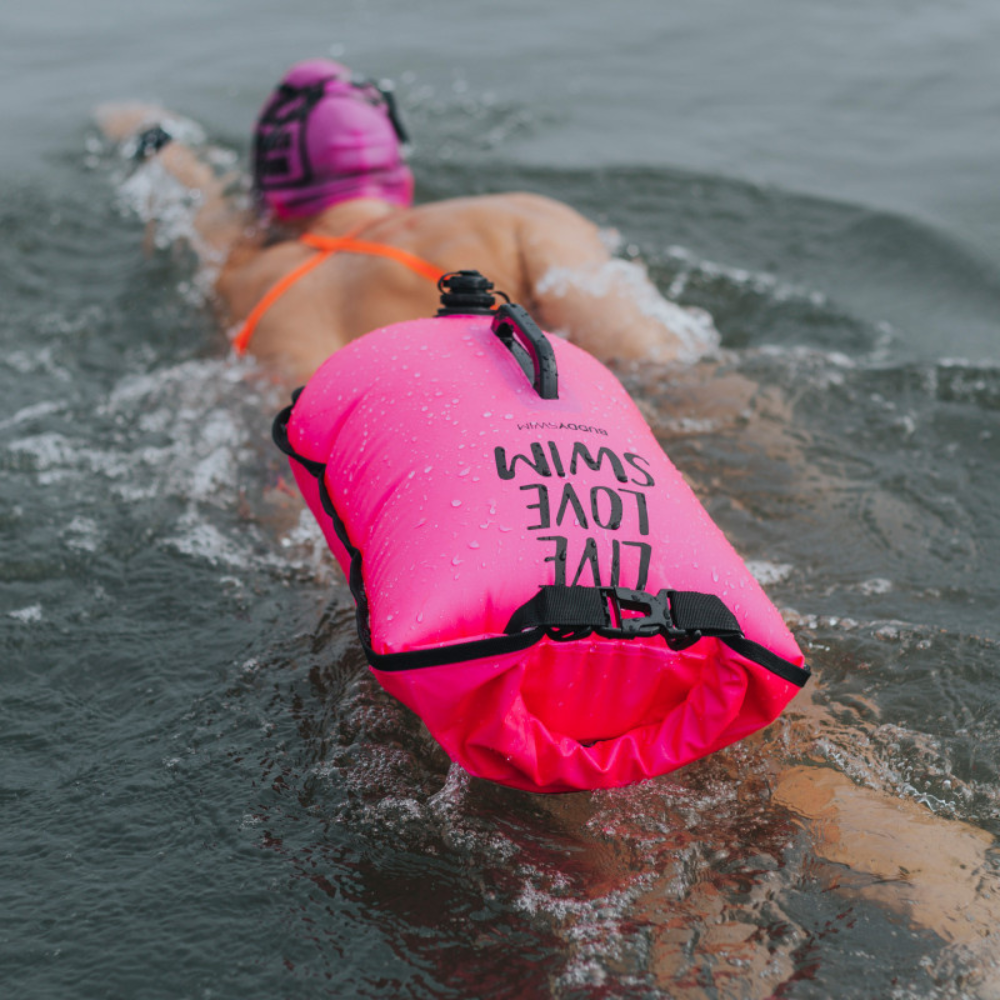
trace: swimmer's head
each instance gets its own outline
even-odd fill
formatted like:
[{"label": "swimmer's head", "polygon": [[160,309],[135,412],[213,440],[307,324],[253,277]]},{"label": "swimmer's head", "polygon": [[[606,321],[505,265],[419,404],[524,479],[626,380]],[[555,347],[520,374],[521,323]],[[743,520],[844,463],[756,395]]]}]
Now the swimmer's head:
[{"label": "swimmer's head", "polygon": [[254,138],[254,187],[263,203],[281,218],[304,218],[338,203],[357,198],[377,198],[403,207],[412,203],[413,179],[402,155],[406,137],[396,113],[391,93],[380,89],[374,82],[353,77],[349,69],[330,60],[312,60],[294,65],[264,105],[257,121]]}]

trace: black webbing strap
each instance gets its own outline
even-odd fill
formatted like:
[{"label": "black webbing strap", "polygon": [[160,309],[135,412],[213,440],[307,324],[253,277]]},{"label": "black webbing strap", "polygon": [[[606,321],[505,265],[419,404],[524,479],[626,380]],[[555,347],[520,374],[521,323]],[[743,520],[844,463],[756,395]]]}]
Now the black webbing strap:
[{"label": "black webbing strap", "polygon": [[704,635],[720,637],[742,634],[739,623],[731,611],[718,596],[696,592],[668,591],[671,614],[675,627],[684,631],[697,631]]},{"label": "black webbing strap", "polygon": [[[508,633],[539,626],[573,629],[587,628],[607,637],[629,637],[662,634],[671,639],[686,640],[698,632],[697,638],[704,636],[739,636],[743,634],[735,617],[717,595],[661,590],[657,595],[615,587],[542,586],[537,594],[514,613],[506,629]],[[641,612],[641,616],[624,616],[622,610]]]},{"label": "black webbing strap", "polygon": [[606,603],[598,587],[543,586],[535,596],[515,611],[506,628],[507,633],[515,633],[529,628],[559,626],[566,629],[591,628],[608,623]]},{"label": "black webbing strap", "polygon": [[330,516],[337,536],[351,558],[348,583],[356,604],[356,625],[365,656],[373,668],[385,671],[399,671],[451,664],[523,651],[546,636],[557,641],[573,641],[596,633],[605,638],[624,639],[662,635],[671,649],[682,650],[704,637],[715,637],[741,655],[796,686],[803,687],[810,675],[809,668],[791,663],[744,636],[736,618],[718,596],[696,592],[660,590],[656,595],[619,587],[544,586],[512,615],[504,635],[425,649],[380,654],[371,647],[368,603],[362,571],[362,553],[351,543],[344,524],[334,506],[325,483],[326,465],[299,455],[288,441],[287,426],[298,393],[294,394],[292,405],[282,410],[273,421],[272,435],[277,447],[317,479],[322,508]]},{"label": "black webbing strap", "polygon": [[[523,629],[541,629],[552,638],[561,640],[582,638],[592,633],[611,638],[634,638],[640,636],[662,635],[671,648],[683,649],[704,637],[715,637],[739,654],[771,671],[783,679],[800,687],[809,679],[810,671],[782,658],[744,636],[735,616],[718,596],[705,593],[661,590],[657,595],[620,588],[543,586],[536,595],[514,613],[507,627],[507,633],[516,633]],[[641,616],[624,617],[622,609],[641,612]]]}]

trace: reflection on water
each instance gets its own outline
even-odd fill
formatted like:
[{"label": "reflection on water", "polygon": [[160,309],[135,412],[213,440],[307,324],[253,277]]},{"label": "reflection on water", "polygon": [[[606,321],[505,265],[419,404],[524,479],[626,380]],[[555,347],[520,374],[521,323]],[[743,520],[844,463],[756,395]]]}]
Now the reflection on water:
[{"label": "reflection on water", "polygon": [[[846,978],[874,992],[847,995],[935,995],[935,982],[971,983],[990,974],[991,951],[982,949],[997,916],[989,896],[998,881],[986,855],[991,836],[954,818],[956,801],[964,797],[934,742],[902,727],[879,724],[874,706],[859,698],[834,707],[823,688],[768,732],[675,774],[637,787],[591,794],[539,797],[478,781],[448,763],[413,715],[385,698],[345,639],[352,613],[343,594],[321,620],[309,658],[318,664],[292,680],[272,707],[293,719],[298,740],[286,739],[283,753],[260,760],[259,787],[267,790],[254,817],[266,846],[281,853],[304,884],[294,893],[296,919],[337,939],[347,919],[375,929],[397,960],[391,982],[361,976],[374,995],[441,995],[472,990],[497,995],[738,997],[783,995],[797,983],[810,983],[815,992],[792,995],[835,995]],[[310,976],[342,969],[341,951],[318,944],[306,963]],[[951,807],[920,794],[913,781],[935,773],[952,787]],[[296,846],[287,846],[279,830],[291,832]]]}]

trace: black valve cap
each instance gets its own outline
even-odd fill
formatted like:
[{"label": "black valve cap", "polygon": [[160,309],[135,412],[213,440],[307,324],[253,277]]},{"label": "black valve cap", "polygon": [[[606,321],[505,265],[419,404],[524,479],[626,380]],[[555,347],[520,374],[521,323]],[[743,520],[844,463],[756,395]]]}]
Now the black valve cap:
[{"label": "black valve cap", "polygon": [[436,315],[443,316],[461,314],[490,314],[495,306],[495,297],[491,294],[494,284],[476,270],[462,270],[443,275],[438,282],[441,306]]}]

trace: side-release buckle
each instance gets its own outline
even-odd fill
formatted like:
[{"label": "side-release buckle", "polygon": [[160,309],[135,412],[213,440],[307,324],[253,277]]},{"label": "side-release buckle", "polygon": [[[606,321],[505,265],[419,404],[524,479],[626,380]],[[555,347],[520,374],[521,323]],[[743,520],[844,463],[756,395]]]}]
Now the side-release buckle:
[{"label": "side-release buckle", "polygon": [[[609,638],[631,638],[662,635],[672,649],[683,649],[698,641],[702,636],[701,631],[679,628],[671,615],[670,592],[664,588],[654,595],[646,592],[620,587],[601,587],[601,593],[606,602],[607,624],[593,629],[597,634]],[[641,616],[624,616],[623,611],[640,612]]]}]

